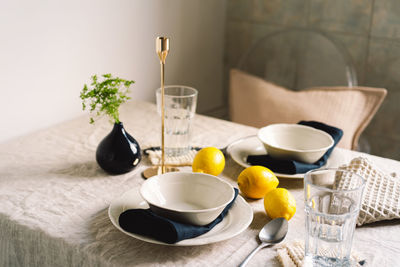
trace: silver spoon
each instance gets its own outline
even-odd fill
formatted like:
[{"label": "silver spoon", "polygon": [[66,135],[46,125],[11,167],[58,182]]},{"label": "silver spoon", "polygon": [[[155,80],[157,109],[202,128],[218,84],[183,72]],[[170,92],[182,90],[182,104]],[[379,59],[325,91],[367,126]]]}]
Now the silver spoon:
[{"label": "silver spoon", "polygon": [[262,243],[249,254],[246,258],[239,266],[240,267],[245,266],[249,261],[261,248],[274,244],[276,244],[282,241],[285,237],[287,233],[288,229],[288,222],[286,219],[282,218],[276,218],[271,221],[264,226],[261,230],[259,234],[259,238]]}]

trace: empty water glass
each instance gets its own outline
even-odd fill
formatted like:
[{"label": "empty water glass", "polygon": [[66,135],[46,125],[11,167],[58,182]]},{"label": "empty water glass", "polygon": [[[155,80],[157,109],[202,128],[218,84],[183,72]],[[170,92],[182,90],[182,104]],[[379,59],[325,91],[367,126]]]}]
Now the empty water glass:
[{"label": "empty water glass", "polygon": [[[168,156],[180,156],[188,153],[191,148],[190,140],[191,138],[191,123],[195,114],[198,93],[196,89],[186,86],[172,85],[170,86],[165,86],[164,91],[165,119],[164,130],[165,154]],[[161,115],[161,88],[157,88],[156,95],[157,109],[159,114]]]},{"label": "empty water glass", "polygon": [[338,169],[320,169],[307,172],[304,178],[305,208],[306,218],[305,266],[351,266],[351,261],[350,257],[353,237],[357,218],[359,213],[361,200],[365,182],[363,178],[357,174],[350,171]]}]

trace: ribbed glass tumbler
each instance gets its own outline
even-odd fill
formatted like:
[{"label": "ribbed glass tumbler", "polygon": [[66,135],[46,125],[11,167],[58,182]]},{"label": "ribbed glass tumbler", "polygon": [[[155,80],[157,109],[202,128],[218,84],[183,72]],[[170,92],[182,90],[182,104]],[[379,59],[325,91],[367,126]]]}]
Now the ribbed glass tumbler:
[{"label": "ribbed glass tumbler", "polygon": [[305,266],[351,266],[351,258],[350,258],[352,243],[356,222],[359,212],[365,182],[363,178],[355,173],[346,170],[334,169],[320,169],[311,171],[305,174],[304,182],[306,224],[305,257]]}]

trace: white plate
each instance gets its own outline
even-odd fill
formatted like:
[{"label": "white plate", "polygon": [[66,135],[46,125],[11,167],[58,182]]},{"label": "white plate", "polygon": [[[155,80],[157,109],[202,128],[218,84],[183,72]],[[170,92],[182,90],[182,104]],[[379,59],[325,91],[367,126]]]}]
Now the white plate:
[{"label": "white plate", "polygon": [[135,187],[113,201],[110,205],[108,211],[109,217],[114,226],[122,232],[130,236],[146,242],[165,245],[178,246],[193,246],[209,244],[229,239],[243,232],[251,224],[253,217],[253,211],[250,205],[239,195],[237,197],[234,204],[221,222],[208,232],[195,238],[183,240],[174,244],[170,244],[162,242],[146,236],[127,232],[120,227],[118,220],[121,213],[128,209],[134,209],[138,208],[145,209],[149,208],[148,204],[144,201],[140,195],[139,190],[140,187]]},{"label": "white plate", "polygon": [[[232,158],[235,162],[245,168],[252,166],[246,162],[248,155],[260,155],[267,154],[265,148],[257,136],[250,136],[238,140],[234,142],[227,147],[227,152]],[[283,178],[293,178],[300,179],[304,178],[304,173],[294,174],[289,174],[275,173],[276,176]],[[325,167],[329,167],[329,159],[328,161]]]}]

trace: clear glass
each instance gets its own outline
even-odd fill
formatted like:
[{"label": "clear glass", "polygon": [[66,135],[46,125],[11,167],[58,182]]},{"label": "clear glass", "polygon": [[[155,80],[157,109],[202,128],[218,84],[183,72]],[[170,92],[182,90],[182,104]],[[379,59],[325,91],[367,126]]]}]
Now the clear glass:
[{"label": "clear glass", "polygon": [[[165,86],[164,91],[165,113],[165,130],[164,128],[165,154],[168,156],[182,156],[189,152],[191,145],[190,143],[191,139],[191,123],[195,114],[198,93],[196,89],[185,86],[174,85],[170,86]],[[161,115],[161,88],[158,88],[156,92],[157,112]]]},{"label": "clear glass", "polygon": [[357,174],[346,170],[334,169],[320,169],[307,172],[304,178],[305,208],[306,218],[305,266],[351,266],[351,261],[350,256],[352,243],[356,222],[359,212],[364,186],[364,179]]}]

